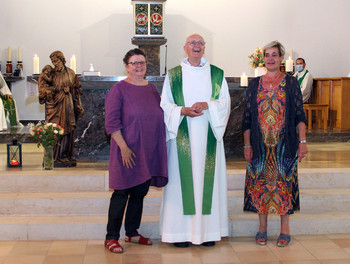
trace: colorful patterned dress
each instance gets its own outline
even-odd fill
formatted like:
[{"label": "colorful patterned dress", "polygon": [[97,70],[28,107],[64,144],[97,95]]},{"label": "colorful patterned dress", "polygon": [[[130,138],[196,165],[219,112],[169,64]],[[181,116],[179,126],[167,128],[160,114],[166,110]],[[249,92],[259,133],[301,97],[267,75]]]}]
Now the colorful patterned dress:
[{"label": "colorful patterned dress", "polygon": [[261,214],[270,214],[272,213],[282,215],[289,214],[293,214],[295,210],[299,210],[299,191],[297,177],[297,155],[293,158],[284,158],[285,139],[286,91],[286,79],[284,79],[276,89],[270,91],[264,88],[260,79],[257,95],[258,115],[259,131],[261,140],[260,147],[263,151],[259,157],[252,160],[252,163],[248,163],[247,168],[245,192],[244,211],[249,211]]}]

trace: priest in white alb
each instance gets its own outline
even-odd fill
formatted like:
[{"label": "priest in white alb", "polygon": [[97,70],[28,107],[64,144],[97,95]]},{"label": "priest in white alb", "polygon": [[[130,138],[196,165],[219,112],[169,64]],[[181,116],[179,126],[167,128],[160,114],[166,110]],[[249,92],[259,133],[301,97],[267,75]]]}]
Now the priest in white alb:
[{"label": "priest in white alb", "polygon": [[19,122],[18,115],[18,114],[16,110],[16,105],[14,99],[12,98],[12,94],[5,81],[1,73],[0,74],[0,131],[5,130],[6,130],[11,126],[24,126]]},{"label": "priest in white alb", "polygon": [[188,56],[182,61],[181,65],[169,70],[165,80],[162,93],[161,106],[164,111],[167,140],[169,181],[163,192],[160,220],[160,231],[163,242],[172,243],[177,247],[187,247],[191,244],[207,246],[214,246],[216,241],[220,241],[222,237],[228,236],[227,182],[226,175],[226,165],[223,138],[230,112],[230,97],[227,83],[224,77],[223,70],[211,64],[203,57],[205,49],[205,41],[199,34],[193,34],[186,39],[184,49]]},{"label": "priest in white alb", "polygon": [[296,61],[296,72],[294,75],[297,79],[300,86],[303,98],[303,103],[308,103],[312,93],[313,85],[313,77],[310,72],[306,69],[306,64],[304,59],[299,57]]}]

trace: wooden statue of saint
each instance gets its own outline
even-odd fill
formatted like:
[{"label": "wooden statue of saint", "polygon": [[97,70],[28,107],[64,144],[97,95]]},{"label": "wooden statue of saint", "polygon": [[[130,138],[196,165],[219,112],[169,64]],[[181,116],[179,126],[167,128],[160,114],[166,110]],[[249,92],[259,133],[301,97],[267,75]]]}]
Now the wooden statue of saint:
[{"label": "wooden statue of saint", "polygon": [[55,123],[63,127],[64,133],[54,148],[54,153],[55,167],[69,167],[76,166],[74,142],[74,132],[76,128],[79,117],[81,117],[84,111],[80,97],[82,94],[82,89],[78,78],[73,70],[65,66],[66,61],[62,51],[55,51],[50,56],[54,68],[48,65],[44,67],[39,77],[39,100],[40,104],[45,104],[45,109],[46,121],[49,123]]}]

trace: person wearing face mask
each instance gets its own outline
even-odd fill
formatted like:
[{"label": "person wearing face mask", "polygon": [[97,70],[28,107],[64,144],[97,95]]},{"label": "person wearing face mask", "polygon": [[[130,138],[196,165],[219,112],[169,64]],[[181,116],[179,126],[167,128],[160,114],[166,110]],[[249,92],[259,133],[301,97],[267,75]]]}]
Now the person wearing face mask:
[{"label": "person wearing face mask", "polygon": [[311,74],[306,68],[306,64],[304,59],[299,57],[296,61],[296,65],[295,70],[296,68],[296,72],[294,75],[297,79],[301,89],[303,97],[303,102],[305,103],[309,101],[312,91],[313,78]]},{"label": "person wearing face mask", "polygon": [[194,33],[187,38],[184,47],[188,57],[182,60],[182,64],[168,71],[164,84],[161,98],[161,106],[164,111],[167,136],[168,164],[169,183],[165,188],[163,193],[162,206],[160,217],[160,229],[163,242],[172,243],[177,247],[187,247],[191,244],[207,246],[214,246],[216,241],[220,241],[221,237],[228,236],[227,184],[226,179],[226,167],[223,138],[230,112],[230,97],[226,80],[221,69],[211,64],[204,58],[205,44],[203,37]]}]

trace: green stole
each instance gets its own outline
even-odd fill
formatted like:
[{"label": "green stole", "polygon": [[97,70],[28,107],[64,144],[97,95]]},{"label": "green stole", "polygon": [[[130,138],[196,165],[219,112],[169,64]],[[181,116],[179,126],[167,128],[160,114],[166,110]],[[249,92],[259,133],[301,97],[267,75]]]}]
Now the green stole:
[{"label": "green stole", "polygon": [[12,98],[8,98],[6,101],[4,96],[0,95],[0,97],[3,103],[5,115],[5,118],[8,114],[9,115],[10,125],[12,126],[16,126],[17,124],[17,122],[16,113],[14,100]]},{"label": "green stole", "polygon": [[[187,116],[184,116],[178,130],[177,139],[176,137],[181,185],[183,206],[184,215],[194,215],[196,212],[195,207],[193,183],[191,158],[190,141],[187,120]],[[216,148],[216,140],[209,122],[208,127],[208,131],[206,155],[203,193],[202,214],[204,215],[211,214],[212,200],[215,170]],[[169,79],[173,98],[175,103],[179,106],[185,106],[182,85],[182,70],[181,66],[178,66],[169,70]],[[211,69],[211,74],[212,90],[211,101],[218,100],[223,79],[223,70],[213,65],[210,65]]]},{"label": "green stole", "polygon": [[305,73],[300,79],[298,78],[299,74],[297,74],[297,79],[300,87],[304,79],[308,72],[308,71],[307,69]]}]

